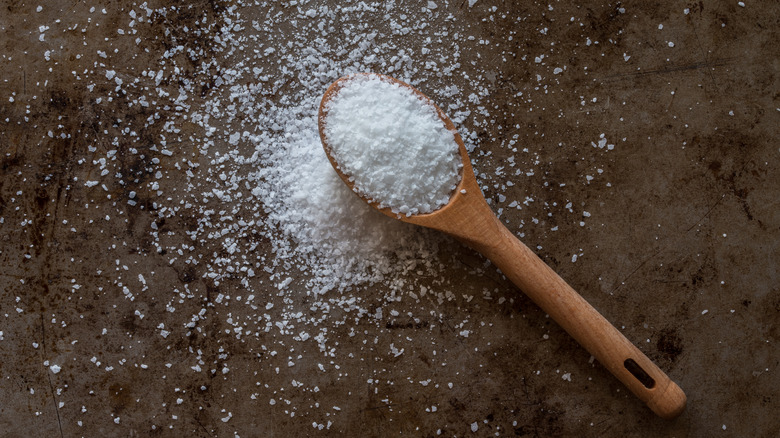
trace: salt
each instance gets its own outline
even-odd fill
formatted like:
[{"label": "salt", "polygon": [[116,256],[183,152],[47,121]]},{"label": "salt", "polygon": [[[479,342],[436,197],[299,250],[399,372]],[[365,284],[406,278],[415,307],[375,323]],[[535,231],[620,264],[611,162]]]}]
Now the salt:
[{"label": "salt", "polygon": [[[230,353],[247,353],[262,343],[256,373],[258,390],[249,397],[316,421],[318,430],[344,420],[344,415],[314,411],[308,397],[282,397],[286,394],[319,393],[321,388],[299,381],[315,369],[327,380],[345,384],[323,387],[325,400],[337,397],[362,377],[336,364],[382,356],[399,358],[430,352],[404,335],[381,340],[391,318],[431,321],[472,314],[455,294],[459,287],[442,275],[446,261],[436,255],[442,242],[437,234],[388,218],[356,197],[335,173],[320,144],[316,115],[321,91],[344,72],[380,69],[421,82],[446,108],[467,138],[485,172],[479,178],[501,203],[514,202],[514,208],[524,208],[535,200],[529,196],[519,202],[505,197],[501,172],[492,172],[491,149],[480,150],[478,142],[489,138],[493,107],[482,102],[495,88],[496,75],[467,59],[470,44],[493,46],[452,15],[453,6],[441,1],[425,2],[361,2],[338,9],[299,0],[298,7],[258,8],[240,0],[217,12],[208,9],[195,23],[165,20],[176,8],[149,9],[145,6],[125,11],[139,24],[123,22],[124,31],[114,36],[122,51],[89,41],[100,69],[82,71],[95,105],[107,118],[118,95],[126,96],[133,117],[118,119],[83,139],[93,159],[80,155],[78,165],[95,167],[67,178],[69,182],[102,197],[83,206],[102,209],[93,217],[118,222],[130,217],[156,216],[143,237],[156,251],[135,250],[136,241],[120,242],[133,251],[94,262],[104,284],[96,287],[101,299],[127,301],[148,326],[155,327],[153,342],[170,349],[185,336],[199,336],[207,318],[228,329],[208,343],[235,337]],[[221,397],[242,396],[246,375],[220,346],[219,359],[209,364],[200,349],[182,350],[181,372],[220,375],[225,385],[195,387]],[[429,376],[427,367],[408,373],[433,398],[468,388],[469,380],[455,380],[459,372],[446,373],[459,351],[436,346],[431,356],[441,361],[443,375]],[[153,272],[131,266],[149,266],[152,259],[204,278],[177,284],[170,290],[146,291],[157,284]],[[166,53],[151,52],[156,46],[140,45],[134,34],[143,19],[177,41]],[[164,366],[137,364],[161,388],[171,388],[183,378],[173,362]],[[129,364],[125,358],[110,367],[108,358],[79,354],[73,356],[73,367],[88,363],[111,380]],[[508,144],[530,158],[519,156],[515,176],[540,174],[540,159],[518,144],[525,139],[516,133]],[[518,58],[560,75],[569,70],[559,66],[550,53],[518,53]],[[463,321],[452,334],[469,340],[479,338],[486,328]],[[373,382],[375,394],[398,375],[376,368]],[[146,166],[149,178],[133,179],[123,157]],[[182,220],[187,237],[183,244],[171,236],[168,224]],[[502,15],[495,6],[469,0],[474,13]],[[132,337],[117,347],[123,350],[148,347],[149,339]],[[531,100],[534,90],[525,88],[516,95],[534,111],[545,109]],[[93,22],[118,16],[102,8],[89,7]],[[57,51],[43,46],[42,57],[56,70]],[[165,315],[147,308],[147,302],[165,298]],[[183,427],[158,417],[151,430]],[[126,209],[109,195],[128,191]],[[614,147],[602,136],[593,146],[606,152]],[[48,361],[43,365],[59,377],[67,364],[51,365]],[[204,286],[217,288],[213,298],[203,303]],[[52,23],[28,23],[33,32],[42,24],[40,39]],[[232,414],[222,408],[219,418],[233,425]],[[66,134],[55,129],[46,138],[66,139]],[[251,298],[229,295],[236,285]],[[106,337],[110,331],[95,325],[93,334]],[[18,105],[21,98],[14,92],[5,98]],[[61,24],[63,29],[77,30],[76,21]],[[390,407],[396,400],[392,390],[384,401]],[[197,59],[204,60],[203,68],[190,68]],[[352,25],[382,21],[386,26]],[[316,363],[325,351],[329,362]],[[348,38],[333,39],[342,29]],[[497,303],[514,303],[499,295]],[[476,433],[482,420],[470,425]],[[293,373],[299,380],[283,382]],[[417,163],[429,173],[428,162]],[[27,217],[21,226],[34,225]],[[16,309],[25,318],[28,310]]]},{"label": "salt", "polygon": [[380,76],[371,74],[354,76],[346,81],[336,95],[326,103],[327,115],[324,131],[331,154],[341,171],[350,178],[356,192],[383,208],[388,207],[396,214],[413,215],[433,212],[447,204],[460,179],[462,165],[454,133],[447,128],[434,106],[407,88]]}]

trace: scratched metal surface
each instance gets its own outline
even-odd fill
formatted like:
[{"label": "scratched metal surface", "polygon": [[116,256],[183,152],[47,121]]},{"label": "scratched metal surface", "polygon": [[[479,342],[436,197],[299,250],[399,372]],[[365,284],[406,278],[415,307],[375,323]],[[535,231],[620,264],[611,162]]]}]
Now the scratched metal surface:
[{"label": "scratched metal surface", "polygon": [[[237,338],[229,333],[228,312],[241,315],[242,307],[214,307],[201,335],[185,336],[182,329],[163,339],[156,324],[182,328],[216,294],[241,287],[238,278],[212,283],[200,268],[173,262],[156,248],[151,233],[153,222],[170,244],[185,242],[197,219],[186,216],[160,222],[153,193],[138,193],[138,208],[126,208],[133,185],[87,186],[80,184],[100,173],[88,146],[142,126],[151,114],[173,118],[171,111],[129,105],[121,98],[97,105],[94,98],[115,85],[98,79],[97,92],[86,89],[86,79],[97,78],[96,62],[131,75],[133,63],[151,62],[165,50],[166,32],[172,29],[188,44],[198,44],[196,13],[181,15],[160,25],[138,26],[151,51],[140,52],[130,39],[114,39],[117,23],[126,22],[130,1],[112,3],[105,15],[94,15],[88,32],[62,29],[71,23],[84,23],[90,5],[48,1],[40,14],[35,5],[5,0],[0,20],[2,59],[0,66],[0,287],[0,436],[398,436],[634,436],[639,437],[780,436],[778,354],[780,195],[777,29],[780,6],[769,2],[627,3],[578,6],[569,2],[518,5],[480,0],[470,9],[465,2],[439,3],[440,10],[469,25],[468,35],[491,43],[462,47],[463,71],[488,76],[490,94],[484,101],[494,122],[477,128],[481,153],[473,156],[475,169],[489,183],[510,154],[500,140],[516,135],[535,171],[507,189],[485,183],[485,195],[500,206],[499,196],[536,199],[521,210],[506,208],[501,218],[680,385],[689,397],[689,409],[676,421],[658,420],[539,310],[474,253],[449,242],[437,257],[450,266],[443,275],[460,288],[455,299],[442,303],[401,300],[394,309],[402,315],[424,308],[446,316],[443,320],[389,320],[384,326],[361,321],[334,327],[329,336],[338,343],[339,371],[311,372],[322,358],[315,346],[304,344],[277,357],[259,357],[260,345],[277,342],[272,334]],[[119,155],[117,167],[128,181],[149,182],[158,166],[149,155]],[[230,352],[230,373],[195,373],[189,366],[194,350],[216,369],[224,351]],[[144,274],[151,290],[129,302],[118,286]],[[555,85],[541,91],[537,74],[550,65],[568,66]],[[165,310],[172,291],[185,288],[204,300],[182,300],[173,314]],[[218,20],[219,7],[210,2],[188,2],[211,20]],[[47,24],[46,45],[59,53],[56,64],[46,61],[39,34]],[[97,52],[115,48],[138,55],[135,61],[117,54],[105,62]],[[509,301],[466,299],[487,289]],[[299,355],[312,367],[286,368],[288,356]],[[459,336],[455,325],[467,320],[474,331],[469,337]],[[291,389],[294,379],[319,388],[317,393]],[[386,354],[393,341],[407,345],[403,356]],[[198,83],[201,99],[214,92],[215,83]],[[162,133],[161,123],[141,133],[152,140]],[[464,91],[470,83],[458,74],[450,79]],[[615,149],[592,147],[603,135]],[[215,250],[204,245],[196,252],[208,258]],[[195,128],[182,124],[183,133],[197,135]],[[328,430],[311,425],[333,420]],[[545,52],[544,66],[532,59]],[[567,25],[574,14],[582,26]],[[378,375],[375,387],[364,383]]]}]

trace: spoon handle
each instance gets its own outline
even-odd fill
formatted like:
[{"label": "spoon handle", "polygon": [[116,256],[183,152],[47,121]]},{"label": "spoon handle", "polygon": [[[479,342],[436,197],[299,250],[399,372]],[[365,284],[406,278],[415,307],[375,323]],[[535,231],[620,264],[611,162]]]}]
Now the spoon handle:
[{"label": "spoon handle", "polygon": [[664,419],[674,419],[685,409],[686,395],[671,379],[546,264],[508,230],[494,215],[496,227],[485,227],[494,230],[498,235],[478,243],[466,242],[492,261],[505,275],[550,316],[655,413]]}]

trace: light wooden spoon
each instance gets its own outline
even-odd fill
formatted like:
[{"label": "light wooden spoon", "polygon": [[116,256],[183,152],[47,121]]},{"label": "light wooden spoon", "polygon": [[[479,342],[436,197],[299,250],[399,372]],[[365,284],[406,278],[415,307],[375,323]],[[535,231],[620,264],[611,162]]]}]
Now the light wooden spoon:
[{"label": "light wooden spoon", "polygon": [[[496,217],[486,202],[478,185],[464,144],[450,119],[428,97],[409,85],[388,76],[375,75],[409,89],[435,108],[447,128],[454,133],[463,164],[461,181],[447,204],[432,213],[407,216],[400,216],[385,208],[378,208],[377,204],[364,199],[385,214],[405,222],[420,225],[445,232],[488,258],[517,286],[550,316],[655,413],[664,419],[674,419],[685,409],[686,397],[683,391],[662,371],[549,267],[511,233]],[[318,124],[322,142],[329,159],[344,182],[355,191],[348,175],[343,174],[332,157],[325,130],[328,120],[328,103],[352,76],[339,79],[330,86],[324,95],[319,110]]]}]

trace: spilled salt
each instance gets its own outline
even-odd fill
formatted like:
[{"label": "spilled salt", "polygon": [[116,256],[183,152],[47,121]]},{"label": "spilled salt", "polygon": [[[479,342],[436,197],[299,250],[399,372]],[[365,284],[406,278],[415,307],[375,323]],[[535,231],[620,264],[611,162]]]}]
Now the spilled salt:
[{"label": "spilled salt", "polygon": [[402,86],[378,75],[355,75],[346,81],[335,96],[326,102],[327,114],[324,131],[331,154],[340,169],[353,182],[355,191],[383,208],[388,207],[396,214],[412,215],[433,212],[447,204],[460,179],[461,162],[454,133],[447,128],[433,105],[414,93],[410,88]]},{"label": "spilled salt", "polygon": [[[479,49],[484,56],[494,51],[472,22],[449,14],[457,6],[439,1],[422,14],[418,2],[360,2],[340,8],[308,2],[261,6],[240,0],[191,16],[172,6],[151,10],[144,4],[130,9],[90,8],[92,22],[103,26],[124,19],[125,29],[106,42],[87,36],[88,49],[71,63],[80,70],[73,88],[94,95],[97,122],[106,127],[80,139],[91,155],[80,157],[72,180],[90,195],[78,209],[101,209],[95,231],[111,231],[104,223],[127,223],[127,217],[150,226],[135,239],[107,247],[106,256],[89,263],[97,274],[83,270],[106,303],[156,329],[150,337],[117,338],[117,355],[156,345],[170,349],[189,338],[208,348],[181,350],[181,362],[138,364],[158,395],[173,400],[192,400],[178,391],[185,375],[209,376],[221,369],[220,385],[196,385],[195,390],[229,401],[240,397],[257,408],[260,399],[275,415],[296,414],[294,421],[315,421],[319,429],[350,426],[349,415],[333,416],[340,408],[312,405],[310,396],[350,400],[370,372],[373,389],[385,392],[390,407],[404,395],[399,382],[407,376],[431,399],[451,396],[447,391],[468,388],[469,381],[448,364],[457,361],[461,349],[447,349],[447,338],[432,334],[441,319],[464,320],[453,334],[462,342],[477,342],[487,327],[478,325],[443,271],[446,262],[437,256],[441,237],[384,216],[357,198],[337,176],[322,149],[317,130],[316,112],[323,89],[343,73],[379,69],[426,84],[426,91],[445,105],[483,169],[480,182],[499,194],[498,205],[508,202],[527,207],[539,193],[528,191],[525,202],[509,198],[512,184],[491,155],[500,144],[518,152],[508,162],[526,175],[544,178],[544,156],[533,156],[521,144],[531,138],[520,134],[502,141],[496,137],[495,108],[482,102],[496,90],[491,64],[465,61]],[[96,324],[73,346],[72,368],[91,362],[109,381],[119,379],[131,368],[122,356],[98,358],[89,353],[110,331]],[[518,108],[544,112],[545,96],[560,92],[553,84],[521,90],[513,103]],[[442,363],[433,377],[429,368],[383,369],[382,358],[403,358],[420,352]],[[429,323],[433,353],[419,340],[428,334],[390,337],[395,318]],[[63,142],[67,132],[84,134],[77,118],[62,118],[43,136]],[[162,29],[174,45],[164,47],[139,43],[145,29]],[[246,422],[227,405],[213,406],[212,416],[235,426]],[[174,416],[155,416],[151,430],[176,430],[187,426]],[[143,292],[160,284],[161,263],[181,275],[155,294]],[[56,74],[68,74],[53,47],[46,46],[42,56]],[[93,32],[78,17],[63,13],[61,28]],[[91,430],[121,418],[87,414],[82,425]],[[468,0],[475,13],[502,13],[484,2]],[[539,58],[540,65],[564,65],[551,49]],[[129,175],[128,159],[148,170],[150,178]],[[613,149],[602,134],[590,154]],[[83,233],[82,224],[63,221],[63,231]],[[377,357],[379,366],[352,372],[354,363],[370,364]],[[518,45],[518,60],[537,56]],[[66,365],[43,364],[60,377]],[[239,371],[251,360],[254,376]],[[21,106],[23,100],[14,93],[6,99]],[[206,335],[212,325],[231,329]],[[122,415],[121,423],[133,427],[131,415]],[[482,151],[477,142],[496,140]],[[51,25],[41,13],[37,25]],[[96,63],[106,66],[98,71],[86,68]],[[470,427],[477,433],[481,422],[474,421]],[[161,305],[153,309],[146,304],[159,300]],[[95,391],[99,404],[106,392]],[[28,318],[19,303],[19,318]],[[121,53],[108,49],[121,43]],[[320,389],[322,378],[332,382]]]}]

